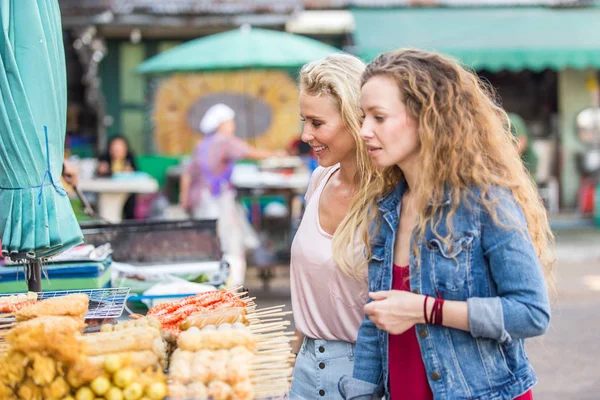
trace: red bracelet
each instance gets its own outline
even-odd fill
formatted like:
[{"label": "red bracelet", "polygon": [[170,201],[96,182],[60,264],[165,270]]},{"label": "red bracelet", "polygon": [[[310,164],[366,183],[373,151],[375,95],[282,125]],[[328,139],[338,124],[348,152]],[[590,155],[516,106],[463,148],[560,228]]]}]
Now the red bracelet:
[{"label": "red bracelet", "polygon": [[442,325],[443,323],[443,310],[444,300],[440,295],[440,298],[436,298],[430,314],[428,317],[427,308],[427,301],[430,296],[425,294],[423,309],[425,324],[429,324]]},{"label": "red bracelet", "polygon": [[444,300],[445,299],[441,298],[436,300],[435,302],[438,306],[436,310],[436,317],[434,323],[437,325],[442,325],[443,323],[443,310]]},{"label": "red bracelet", "polygon": [[423,308],[423,312],[425,323],[426,324],[430,324],[430,320],[428,319],[427,312],[427,301],[429,297],[429,295],[425,295],[424,303]]},{"label": "red bracelet", "polygon": [[439,306],[437,299],[434,299],[434,304],[431,311],[429,318],[429,322],[430,324],[434,324],[436,320],[437,316],[437,310]]}]

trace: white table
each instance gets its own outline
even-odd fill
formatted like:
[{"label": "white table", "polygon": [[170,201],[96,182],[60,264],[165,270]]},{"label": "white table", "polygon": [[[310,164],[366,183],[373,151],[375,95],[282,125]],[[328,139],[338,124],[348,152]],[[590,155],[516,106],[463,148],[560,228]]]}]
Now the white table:
[{"label": "white table", "polygon": [[299,193],[304,193],[308,186],[310,179],[310,173],[296,173],[289,175],[274,172],[264,171],[260,171],[255,165],[249,164],[239,164],[234,167],[231,181],[236,188],[241,189],[249,189],[262,190],[273,189],[290,190]]},{"label": "white table", "polygon": [[154,179],[149,177],[139,178],[138,177],[129,179],[125,178],[120,179],[104,178],[96,178],[88,180],[80,180],[78,186],[81,191],[98,193],[98,213],[104,219],[110,222],[117,223],[121,222],[122,218],[123,208],[128,198],[131,194],[143,194],[156,193],[159,188],[158,182]]}]

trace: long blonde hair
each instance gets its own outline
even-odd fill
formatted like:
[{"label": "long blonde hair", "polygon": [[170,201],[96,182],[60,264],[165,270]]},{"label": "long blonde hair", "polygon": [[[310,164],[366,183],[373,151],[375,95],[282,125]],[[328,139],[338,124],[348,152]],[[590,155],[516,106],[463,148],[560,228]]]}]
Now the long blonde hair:
[{"label": "long blonde hair", "polygon": [[[554,261],[553,243],[554,238],[549,226],[547,214],[536,187],[520,158],[507,114],[497,102],[493,90],[475,75],[450,58],[435,53],[412,49],[404,49],[382,54],[368,65],[362,77],[361,86],[374,76],[385,76],[396,82],[409,116],[417,123],[420,142],[418,186],[411,188],[418,212],[415,243],[424,235],[428,226],[439,236],[436,231],[446,194],[450,189],[450,211],[447,215],[448,236],[439,238],[449,243],[452,229],[452,220],[461,202],[468,196],[477,200],[496,222],[507,217],[498,206],[498,201],[488,195],[493,186],[509,189],[525,215],[528,231],[545,273],[548,286],[553,290],[552,268]],[[378,214],[376,199],[392,190],[403,178],[401,170],[395,165],[382,170],[382,178],[368,181],[353,201],[344,223],[358,226],[359,235],[367,248],[366,255],[370,255],[369,230]],[[355,276],[362,274],[363,263],[344,266]],[[473,188],[477,188],[481,193],[474,197]],[[416,243],[411,251],[418,256]]]},{"label": "long blonde hair", "polygon": [[[370,161],[366,147],[359,135],[363,119],[360,104],[361,76],[365,69],[365,64],[359,59],[348,54],[334,54],[322,59],[306,64],[300,71],[300,90],[312,96],[329,95],[335,102],[344,125],[356,143],[357,174],[355,178],[356,185],[360,187],[378,174]],[[338,266],[345,274],[352,275],[347,266],[355,264],[356,260],[365,257],[355,257],[348,249],[356,243],[356,226],[347,223],[347,215],[333,235],[333,254]],[[365,279],[363,274],[359,279]]]}]

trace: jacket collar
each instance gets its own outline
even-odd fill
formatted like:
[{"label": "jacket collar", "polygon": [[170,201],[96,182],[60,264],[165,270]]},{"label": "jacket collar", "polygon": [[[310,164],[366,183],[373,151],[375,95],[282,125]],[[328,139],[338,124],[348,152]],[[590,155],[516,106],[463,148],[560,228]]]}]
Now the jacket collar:
[{"label": "jacket collar", "polygon": [[384,213],[392,211],[396,211],[403,195],[407,187],[406,182],[403,178],[391,191],[385,194],[377,200],[378,205],[380,212]]},{"label": "jacket collar", "polygon": [[[406,182],[403,178],[391,191],[385,194],[377,200],[378,205],[379,209],[382,213],[392,212],[396,212],[399,204],[406,190],[407,186]],[[444,198],[443,205],[450,205],[452,192],[450,189],[446,189],[444,194]],[[432,203],[430,200],[430,206]]]}]

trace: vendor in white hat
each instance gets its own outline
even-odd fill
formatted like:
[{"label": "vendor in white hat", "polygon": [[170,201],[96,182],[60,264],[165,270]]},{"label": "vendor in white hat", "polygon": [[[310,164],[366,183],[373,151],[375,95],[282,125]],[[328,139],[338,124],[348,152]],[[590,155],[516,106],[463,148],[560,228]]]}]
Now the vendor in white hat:
[{"label": "vendor in white hat", "polygon": [[257,240],[248,240],[249,224],[237,205],[233,188],[231,184],[231,177],[235,161],[242,159],[259,160],[274,156],[280,153],[254,148],[236,136],[235,112],[225,104],[220,103],[212,106],[207,110],[200,123],[199,129],[205,136],[204,140],[196,147],[190,163],[182,175],[180,186],[180,204],[196,219],[217,219],[217,228],[225,260],[229,262],[231,271],[230,285],[243,285],[246,268],[245,247],[258,245]]}]

